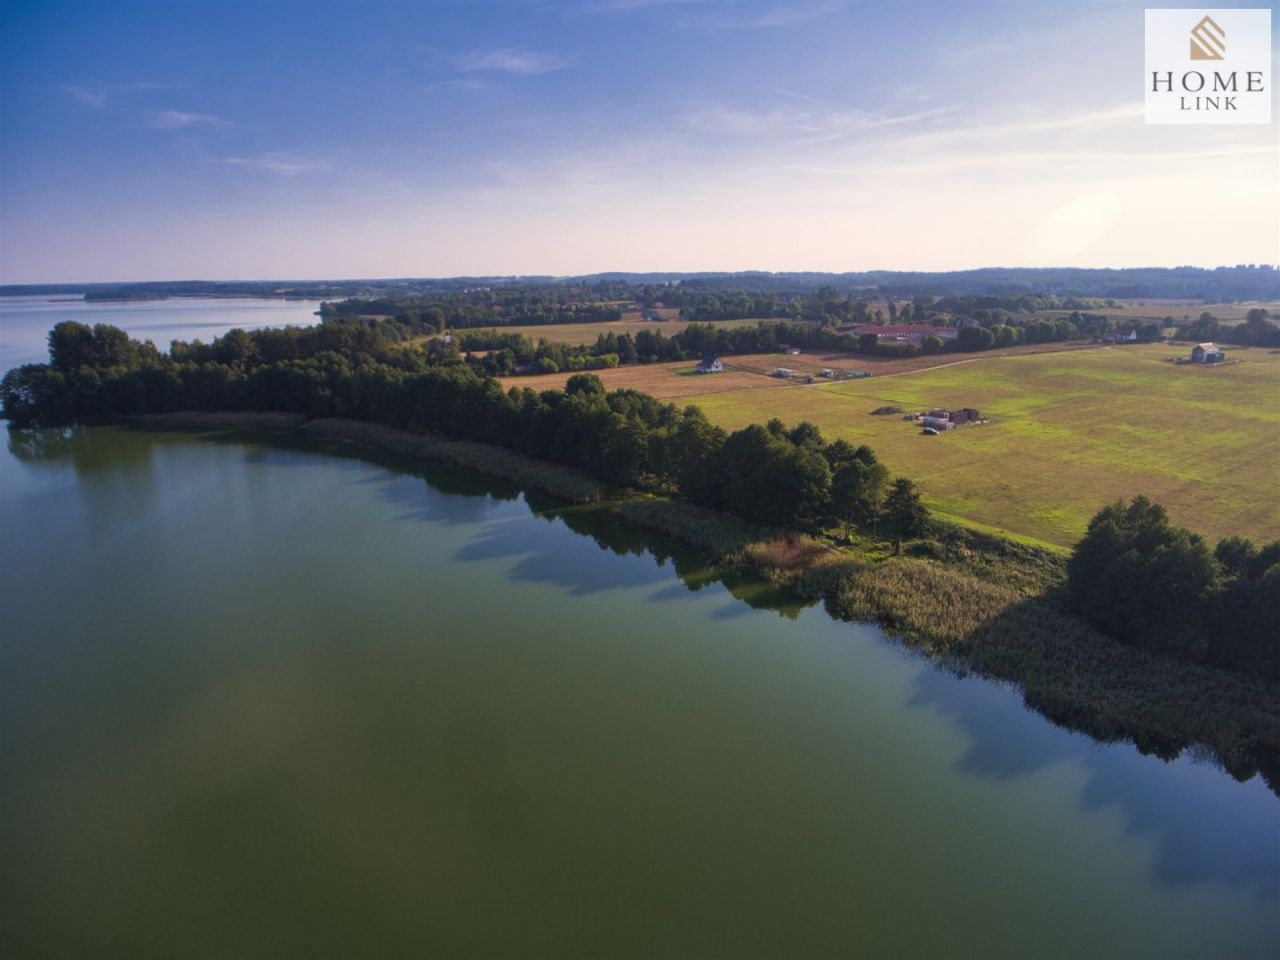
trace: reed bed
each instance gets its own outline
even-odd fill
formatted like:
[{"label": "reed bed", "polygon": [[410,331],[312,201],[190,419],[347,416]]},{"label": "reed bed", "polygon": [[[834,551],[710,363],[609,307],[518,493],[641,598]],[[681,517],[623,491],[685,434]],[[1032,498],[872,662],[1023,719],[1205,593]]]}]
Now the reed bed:
[{"label": "reed bed", "polygon": [[305,423],[302,433],[313,438],[342,442],[407,458],[439,463],[475,470],[503,478],[575,503],[593,502],[602,498],[605,489],[600,482],[576,470],[534,459],[507,449],[490,445],[417,434],[374,423],[338,418],[324,418]]},{"label": "reed bed", "polygon": [[147,427],[167,427],[189,429],[268,431],[290,431],[300,429],[307,421],[303,414],[280,412],[252,411],[179,411],[169,413],[145,415],[137,418],[134,422]]},{"label": "reed bed", "polygon": [[658,498],[637,498],[619,502],[614,507],[615,512],[627,522],[665,535],[691,546],[712,560],[723,563],[742,560],[750,546],[785,535],[778,531],[755,525],[731,515],[714,511],[685,502]]}]

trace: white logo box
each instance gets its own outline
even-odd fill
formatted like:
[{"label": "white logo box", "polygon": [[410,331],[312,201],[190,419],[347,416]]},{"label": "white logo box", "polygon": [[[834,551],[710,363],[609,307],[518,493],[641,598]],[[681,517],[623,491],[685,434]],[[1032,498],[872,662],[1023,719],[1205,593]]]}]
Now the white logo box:
[{"label": "white logo box", "polygon": [[1271,71],[1271,9],[1253,8],[1145,9],[1145,51],[1144,72],[1145,120],[1152,124],[1271,124],[1274,98]]}]

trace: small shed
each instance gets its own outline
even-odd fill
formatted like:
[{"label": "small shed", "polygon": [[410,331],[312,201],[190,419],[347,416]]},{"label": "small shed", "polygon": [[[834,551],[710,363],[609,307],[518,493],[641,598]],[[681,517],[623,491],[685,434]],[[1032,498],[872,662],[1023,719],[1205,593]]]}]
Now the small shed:
[{"label": "small shed", "polygon": [[1198,363],[1215,363],[1224,360],[1224,353],[1212,342],[1198,344],[1193,347],[1190,356],[1190,361]]},{"label": "small shed", "polygon": [[641,313],[641,320],[645,322],[656,322],[661,320],[661,316],[656,309],[644,309]]},{"label": "small shed", "polygon": [[794,371],[787,368],[776,368],[772,371],[771,376],[787,379],[794,376]]},{"label": "small shed", "polygon": [[697,372],[702,374],[722,372],[724,368],[721,360],[716,356],[708,356],[703,358],[696,369]]}]

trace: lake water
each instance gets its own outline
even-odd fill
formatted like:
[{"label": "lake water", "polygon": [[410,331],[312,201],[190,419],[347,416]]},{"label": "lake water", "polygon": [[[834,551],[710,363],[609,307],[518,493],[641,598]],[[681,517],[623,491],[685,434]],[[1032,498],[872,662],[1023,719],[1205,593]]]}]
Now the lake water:
[{"label": "lake water", "polygon": [[319,321],[315,314],[321,300],[182,298],[150,301],[86,302],[82,299],[53,296],[33,297],[0,297],[0,374],[23,363],[47,362],[47,334],[58,322],[75,321],[91,325],[102,323],[120,327],[136,340],[149,340],[166,352],[172,339],[207,342],[235,327],[247,329],[293,325],[310,325]]},{"label": "lake water", "polygon": [[833,622],[821,608],[774,607],[764,586],[716,579],[712,572],[582,508],[567,511],[472,475],[440,470],[416,472],[323,451],[236,438],[98,428],[71,433],[14,434],[0,456],[3,627],[0,655],[0,933],[8,956],[228,957],[495,956],[1274,957],[1280,923],[1280,803],[1259,779],[1243,784],[1187,757],[1171,764],[1052,727],[1000,686],[946,674],[885,640],[876,628]]}]

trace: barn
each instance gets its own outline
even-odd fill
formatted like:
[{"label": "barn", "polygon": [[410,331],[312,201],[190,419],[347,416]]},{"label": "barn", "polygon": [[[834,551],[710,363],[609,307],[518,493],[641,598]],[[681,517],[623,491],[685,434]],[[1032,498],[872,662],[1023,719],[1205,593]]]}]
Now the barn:
[{"label": "barn", "polygon": [[1224,360],[1224,353],[1213,342],[1196,344],[1191,351],[1190,360],[1197,363],[1215,363]]}]

